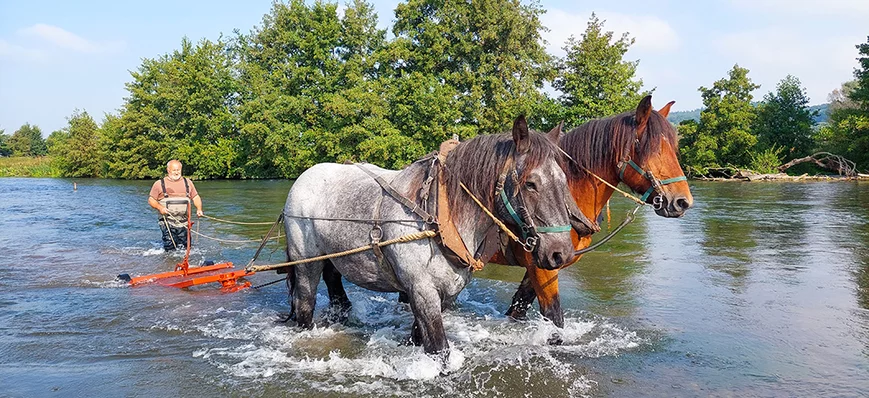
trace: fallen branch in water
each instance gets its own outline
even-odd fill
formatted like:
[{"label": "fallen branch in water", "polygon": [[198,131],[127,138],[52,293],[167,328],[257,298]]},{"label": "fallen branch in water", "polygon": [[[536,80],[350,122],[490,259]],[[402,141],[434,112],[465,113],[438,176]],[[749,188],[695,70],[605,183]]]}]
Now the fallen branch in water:
[{"label": "fallen branch in water", "polygon": [[839,176],[853,177],[857,177],[856,167],[855,163],[839,155],[832,154],[828,152],[820,152],[809,156],[792,160],[778,167],[779,172],[783,172],[787,169],[795,165],[803,163],[811,162],[823,168],[838,172]]}]

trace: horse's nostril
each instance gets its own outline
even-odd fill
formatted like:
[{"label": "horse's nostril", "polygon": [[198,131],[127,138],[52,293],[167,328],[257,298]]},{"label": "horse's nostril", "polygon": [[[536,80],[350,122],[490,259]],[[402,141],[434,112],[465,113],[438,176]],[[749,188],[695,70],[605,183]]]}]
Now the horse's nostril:
[{"label": "horse's nostril", "polygon": [[680,198],[675,201],[675,206],[678,211],[687,210],[691,205],[689,201],[685,198]]},{"label": "horse's nostril", "polygon": [[555,267],[563,265],[564,260],[565,262],[564,255],[560,252],[555,252],[552,254],[553,264]]}]

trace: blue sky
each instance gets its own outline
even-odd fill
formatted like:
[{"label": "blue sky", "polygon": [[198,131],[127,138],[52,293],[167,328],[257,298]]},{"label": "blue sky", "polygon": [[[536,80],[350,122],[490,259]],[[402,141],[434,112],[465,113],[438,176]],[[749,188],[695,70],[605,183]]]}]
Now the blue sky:
[{"label": "blue sky", "polygon": [[[544,35],[551,54],[563,55],[562,46],[569,35],[581,36],[592,11],[605,21],[604,29],[628,33],[637,40],[625,59],[640,60],[637,74],[647,89],[655,88],[653,104],[660,105],[675,99],[674,110],[692,110],[702,105],[698,89],[724,77],[735,63],[750,70],[749,77],[762,87],[754,93],[758,100],[789,73],[800,79],[813,104],[824,103],[828,93],[853,77],[857,54],[855,45],[866,42],[869,35],[869,0],[810,0],[614,1],[600,2],[540,0],[541,6],[548,11],[542,22],[551,30]],[[271,8],[271,1],[182,0],[137,2],[113,1],[0,1],[0,128],[10,134],[26,122],[39,126],[46,136],[52,131],[66,127],[68,117],[77,109],[88,111],[99,122],[106,113],[118,112],[127,93],[123,85],[131,80],[129,72],[138,68],[144,58],[153,58],[178,48],[184,35],[195,41],[232,35],[234,28],[248,33]],[[391,27],[397,0],[374,0],[381,27]]]}]

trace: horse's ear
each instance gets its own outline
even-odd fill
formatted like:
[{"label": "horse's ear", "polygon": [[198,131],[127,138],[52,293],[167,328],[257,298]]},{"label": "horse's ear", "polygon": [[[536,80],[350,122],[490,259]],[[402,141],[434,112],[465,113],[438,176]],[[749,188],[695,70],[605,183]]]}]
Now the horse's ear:
[{"label": "horse's ear", "polygon": [[636,119],[636,133],[638,137],[644,132],[647,126],[649,119],[651,115],[652,108],[651,103],[651,95],[646,95],[640,102],[636,110],[635,121]]},{"label": "horse's ear", "polygon": [[675,101],[671,101],[668,103],[657,112],[660,114],[665,118],[667,118],[669,114],[671,106],[675,103]]},{"label": "horse's ear", "polygon": [[512,136],[518,153],[526,153],[530,148],[530,141],[529,132],[526,119],[524,115],[520,115],[514,122],[512,130]]},{"label": "horse's ear", "polygon": [[562,121],[557,125],[547,134],[547,138],[552,142],[557,145],[558,145],[561,137],[563,126],[564,121]]}]

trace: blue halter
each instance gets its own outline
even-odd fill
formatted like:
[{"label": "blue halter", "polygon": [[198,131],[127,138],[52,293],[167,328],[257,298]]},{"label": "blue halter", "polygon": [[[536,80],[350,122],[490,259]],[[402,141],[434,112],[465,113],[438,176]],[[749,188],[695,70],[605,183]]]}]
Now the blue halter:
[{"label": "blue halter", "polygon": [[645,202],[651,194],[653,192],[657,192],[658,194],[653,201],[654,210],[660,210],[663,205],[661,198],[664,194],[662,188],[665,185],[681,181],[687,181],[687,179],[684,175],[663,180],[660,180],[656,177],[654,175],[651,170],[644,170],[629,158],[627,161],[620,161],[619,170],[619,180],[624,182],[624,173],[628,165],[629,165],[636,171],[651,182],[651,187],[641,196],[641,201]]}]

